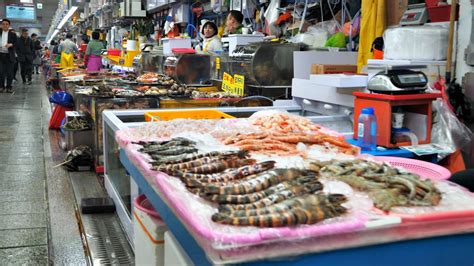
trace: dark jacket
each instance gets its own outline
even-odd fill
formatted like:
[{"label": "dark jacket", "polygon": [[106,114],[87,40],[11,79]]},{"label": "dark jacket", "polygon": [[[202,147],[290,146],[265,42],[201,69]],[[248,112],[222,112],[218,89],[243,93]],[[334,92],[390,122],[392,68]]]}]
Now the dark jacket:
[{"label": "dark jacket", "polygon": [[41,42],[37,39],[33,41],[34,51],[35,49],[34,58],[39,57],[40,57],[40,52],[43,48],[42,49]]},{"label": "dark jacket", "polygon": [[[8,36],[8,40],[7,43],[9,43],[13,44],[13,47],[9,48],[8,50],[11,62],[14,63],[16,62],[15,49],[17,42],[17,36],[15,33],[9,32]],[[1,28],[0,30],[0,35],[1,33]]]},{"label": "dark jacket", "polygon": [[16,50],[18,59],[19,62],[32,61],[34,57],[35,50],[34,49],[34,45],[32,39],[29,37],[25,38],[21,37],[17,40]]}]

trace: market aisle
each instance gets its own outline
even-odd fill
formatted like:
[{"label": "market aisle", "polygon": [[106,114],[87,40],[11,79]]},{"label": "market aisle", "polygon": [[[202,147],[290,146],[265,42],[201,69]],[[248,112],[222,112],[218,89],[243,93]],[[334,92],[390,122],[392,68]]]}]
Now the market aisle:
[{"label": "market aisle", "polygon": [[[51,146],[47,128],[48,123],[47,119],[50,106],[47,102],[44,79],[37,75],[33,75],[33,85],[26,87],[18,83],[14,84],[15,94],[0,93],[0,156],[0,265],[21,264],[45,265],[52,264],[67,264],[71,263],[84,264],[84,252],[78,231],[74,211],[74,205],[63,195],[72,192],[54,186],[46,174],[50,172],[53,163],[50,159],[51,150],[43,148]],[[57,175],[53,177],[62,180],[68,180],[65,176]],[[69,204],[67,208],[61,205],[64,201]],[[47,159],[46,163],[49,169],[45,169],[45,154]],[[48,210],[54,210],[53,216]]]},{"label": "market aisle", "polygon": [[[47,213],[44,159],[42,133],[42,108],[40,86],[31,86],[27,88],[15,83],[15,94],[0,93],[0,100],[1,111],[0,116],[0,234],[0,264],[39,264],[43,265],[48,263],[48,217]],[[36,80],[35,84],[40,81]]]}]

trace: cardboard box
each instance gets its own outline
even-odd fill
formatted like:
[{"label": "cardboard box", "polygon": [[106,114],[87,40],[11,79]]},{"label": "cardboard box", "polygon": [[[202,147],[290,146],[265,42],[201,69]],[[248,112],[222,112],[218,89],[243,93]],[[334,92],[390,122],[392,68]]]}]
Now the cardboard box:
[{"label": "cardboard box", "polygon": [[330,74],[349,73],[357,73],[357,65],[335,65],[317,64],[313,64],[311,68],[311,74]]},{"label": "cardboard box", "polygon": [[293,60],[294,70],[294,78],[303,79],[309,79],[311,74],[311,69],[313,64],[332,65],[357,65],[358,52],[342,52],[320,51],[295,51]]},{"label": "cardboard box", "polygon": [[404,13],[407,9],[408,4],[408,0],[393,0],[391,1],[386,1],[385,7],[386,13],[386,18],[387,26],[392,26],[399,25],[399,24]]}]

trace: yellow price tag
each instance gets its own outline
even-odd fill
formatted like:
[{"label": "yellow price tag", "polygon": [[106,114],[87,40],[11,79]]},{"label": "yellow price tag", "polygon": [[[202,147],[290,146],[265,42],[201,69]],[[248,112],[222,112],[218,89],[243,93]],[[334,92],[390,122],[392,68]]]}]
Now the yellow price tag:
[{"label": "yellow price tag", "polygon": [[232,76],[227,73],[224,73],[223,77],[223,81],[222,84],[221,89],[226,92],[231,92],[233,86],[234,80]]},{"label": "yellow price tag", "polygon": [[242,96],[244,95],[244,89],[245,77],[241,75],[234,75],[234,77],[227,73],[224,73],[223,78],[223,80],[221,88],[223,91],[231,93],[235,95]]},{"label": "yellow price tag", "polygon": [[233,93],[234,94],[240,96],[244,96],[244,87],[245,77],[240,75],[236,75],[238,74],[234,75]]}]

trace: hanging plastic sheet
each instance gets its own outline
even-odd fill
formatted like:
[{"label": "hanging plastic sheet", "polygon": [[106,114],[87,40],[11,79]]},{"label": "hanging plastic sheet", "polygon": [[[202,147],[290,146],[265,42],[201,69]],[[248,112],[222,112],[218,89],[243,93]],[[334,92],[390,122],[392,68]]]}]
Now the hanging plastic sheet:
[{"label": "hanging plastic sheet", "polygon": [[[463,148],[471,142],[473,135],[470,129],[460,121],[443,100],[438,100],[433,102],[433,106],[434,116],[433,121],[434,121],[432,129],[431,142],[446,147],[450,149],[452,153],[459,149]],[[438,159],[440,160],[448,156],[450,154],[447,153],[443,154],[439,154]]]}]

